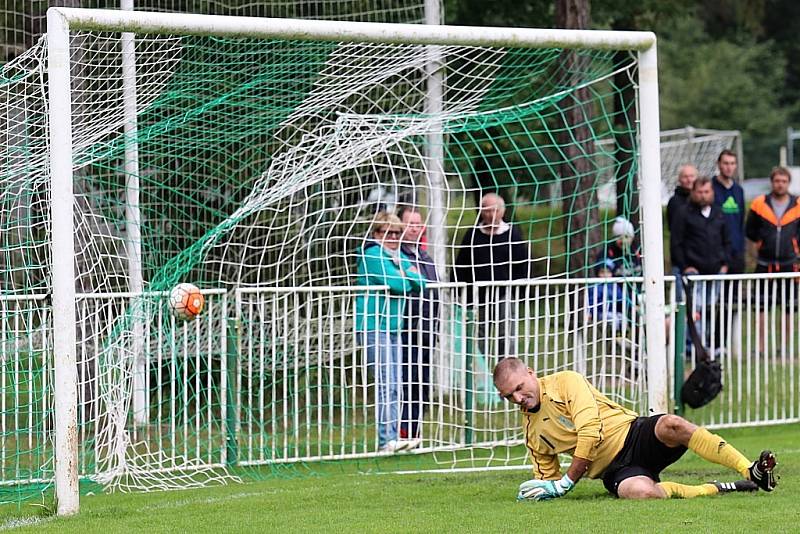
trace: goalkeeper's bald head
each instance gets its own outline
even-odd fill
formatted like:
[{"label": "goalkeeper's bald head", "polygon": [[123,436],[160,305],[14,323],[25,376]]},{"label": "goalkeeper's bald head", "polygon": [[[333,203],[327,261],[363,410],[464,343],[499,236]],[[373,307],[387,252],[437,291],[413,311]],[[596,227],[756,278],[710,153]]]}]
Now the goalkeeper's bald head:
[{"label": "goalkeeper's bald head", "polygon": [[539,403],[540,393],[538,382],[534,372],[521,360],[517,358],[507,358],[500,361],[495,367],[493,374],[494,385],[501,397],[528,410],[535,409]]},{"label": "goalkeeper's bald head", "polygon": [[500,360],[496,365],[493,372],[493,381],[496,386],[507,381],[512,376],[520,372],[526,372],[528,368],[524,362],[518,358],[514,357],[508,357]]},{"label": "goalkeeper's bald head", "polygon": [[504,358],[498,362],[494,367],[494,372],[492,373],[492,377],[495,387],[506,382],[514,376],[516,375],[527,374],[529,368],[527,364],[518,358],[510,357],[512,358]]}]

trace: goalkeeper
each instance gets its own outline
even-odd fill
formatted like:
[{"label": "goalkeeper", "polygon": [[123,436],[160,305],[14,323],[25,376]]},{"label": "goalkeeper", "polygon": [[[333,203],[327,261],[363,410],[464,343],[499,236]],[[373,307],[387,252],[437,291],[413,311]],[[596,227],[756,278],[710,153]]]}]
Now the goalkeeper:
[{"label": "goalkeeper", "polygon": [[[521,407],[527,447],[532,460],[534,479],[521,484],[517,499],[538,501],[562,497],[584,476],[602,479],[607,491],[621,498],[635,499],[676,497],[687,498],[736,491],[774,490],[776,484],[773,470],[776,464],[775,457],[770,451],[763,451],[757,461],[751,462],[722,438],[675,415],[665,414],[641,417],[606,398],[581,375],[571,371],[560,372],[540,378],[518,358],[505,358],[496,365],[493,377],[495,386],[502,397]],[[660,481],[659,475],[663,469],[676,461],[686,452],[687,447],[706,460],[734,469],[744,480],[691,485]],[[558,457],[561,453],[571,454],[572,461],[565,475],[561,475]]]}]

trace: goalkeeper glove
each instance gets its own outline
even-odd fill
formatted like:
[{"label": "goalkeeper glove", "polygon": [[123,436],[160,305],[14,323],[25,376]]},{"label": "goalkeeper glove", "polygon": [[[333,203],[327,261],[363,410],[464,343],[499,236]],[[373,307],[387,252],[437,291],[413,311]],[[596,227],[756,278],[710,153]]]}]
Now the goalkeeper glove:
[{"label": "goalkeeper glove", "polygon": [[561,497],[570,491],[576,484],[565,474],[560,480],[530,480],[525,482],[520,485],[517,497],[517,501],[539,501],[548,500]]}]

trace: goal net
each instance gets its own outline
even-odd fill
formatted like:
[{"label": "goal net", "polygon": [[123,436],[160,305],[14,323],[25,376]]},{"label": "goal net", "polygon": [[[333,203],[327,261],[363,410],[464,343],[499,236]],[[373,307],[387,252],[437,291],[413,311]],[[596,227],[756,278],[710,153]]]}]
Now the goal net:
[{"label": "goal net", "polygon": [[[688,164],[695,165],[700,175],[714,176],[717,172],[717,160],[721,152],[726,149],[732,150],[738,154],[738,177],[744,176],[741,133],[737,131],[714,130],[686,126],[685,128],[660,131],[661,179],[662,183],[661,196],[662,204],[666,205],[669,199],[674,193],[681,167]],[[617,203],[613,167],[607,163],[604,168],[608,169],[605,187],[601,186],[599,193],[602,205],[612,207]],[[600,142],[609,152],[607,157],[611,158],[614,147],[614,140],[608,139]]]},{"label": "goal net", "polygon": [[425,1],[419,0],[393,0],[389,2],[342,2],[326,0],[274,0],[257,2],[250,0],[126,0],[54,0],[0,0],[0,41],[3,45],[0,62],[7,62],[31,48],[46,31],[46,13],[49,7],[64,7],[104,9],[118,9],[126,4],[131,10],[170,13],[196,13],[213,15],[355,21],[389,23],[421,23],[426,21]]},{"label": "goal net", "polygon": [[[741,135],[739,131],[729,131],[695,128],[690,126],[680,129],[661,131],[661,159],[664,190],[664,196],[671,196],[677,183],[677,177],[681,166],[687,164],[694,164],[701,175],[713,176],[717,174],[717,160],[721,152],[726,149],[735,151],[741,160],[743,156],[741,148]],[[744,175],[744,169],[741,161],[738,167],[738,174],[740,180]]]},{"label": "goal net", "polygon": [[[308,37],[231,38],[206,30],[178,35],[151,30],[127,37],[113,31],[71,31],[69,51],[75,258],[51,258],[51,207],[50,156],[48,112],[55,112],[47,84],[44,42],[3,68],[3,117],[6,124],[2,181],[2,293],[4,369],[5,417],[18,417],[7,453],[3,481],[19,492],[20,482],[47,484],[52,478],[53,347],[59,339],[48,297],[63,261],[74,263],[79,469],[84,480],[108,490],[172,489],[265,475],[316,461],[350,460],[369,469],[517,466],[526,462],[519,416],[493,394],[490,373],[499,356],[519,355],[541,374],[573,368],[586,374],[612,398],[634,409],[646,406],[645,310],[641,293],[640,204],[638,48],[647,47],[647,38],[627,41],[624,61],[614,49],[539,47],[476,37],[475,44],[449,44],[445,33],[415,39],[410,37],[319,39]],[[423,245],[434,260],[440,280],[416,318],[403,303],[404,325],[430,323],[428,353],[398,371],[394,398],[368,357],[355,306],[361,295],[388,296],[387,288],[361,285],[357,267],[377,212],[395,210],[413,205],[427,226]],[[506,199],[506,218],[525,251],[513,281],[453,280],[463,237],[477,226],[480,196],[490,191]],[[179,322],[169,313],[167,291],[180,282],[193,282],[206,293],[206,310],[193,322]],[[412,453],[391,456],[379,450],[386,410],[422,440]],[[610,171],[616,183],[618,213],[600,205],[598,190]],[[606,267],[615,246],[622,252],[613,266]],[[607,139],[629,151],[605,149]],[[658,243],[647,251],[662,261]],[[608,281],[606,269],[626,278]],[[380,25],[382,34],[401,32]]]}]

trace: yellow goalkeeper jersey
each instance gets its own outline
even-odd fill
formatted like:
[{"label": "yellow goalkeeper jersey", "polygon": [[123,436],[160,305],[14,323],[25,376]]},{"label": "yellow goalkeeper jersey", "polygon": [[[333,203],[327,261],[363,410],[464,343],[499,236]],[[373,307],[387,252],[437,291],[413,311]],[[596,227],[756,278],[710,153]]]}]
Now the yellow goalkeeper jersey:
[{"label": "yellow goalkeeper jersey", "polygon": [[638,417],[636,413],[625,408],[607,398],[588,382],[586,378],[576,372],[566,371],[538,378],[540,391],[540,406],[534,411],[523,410],[526,441],[532,460],[534,477],[538,479],[557,479],[561,477],[558,454],[566,453],[592,462],[586,474],[591,478],[598,478],[622,448],[632,422]]}]

